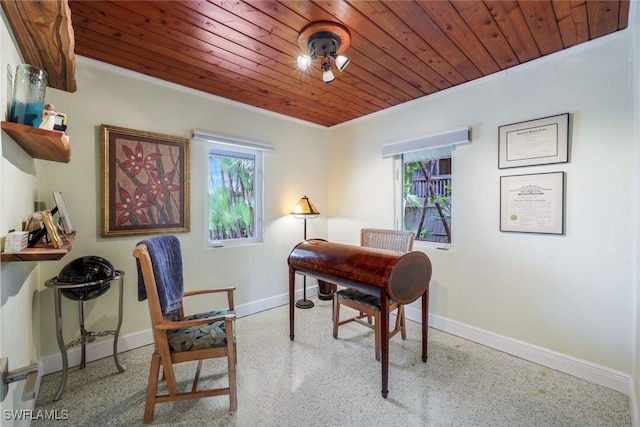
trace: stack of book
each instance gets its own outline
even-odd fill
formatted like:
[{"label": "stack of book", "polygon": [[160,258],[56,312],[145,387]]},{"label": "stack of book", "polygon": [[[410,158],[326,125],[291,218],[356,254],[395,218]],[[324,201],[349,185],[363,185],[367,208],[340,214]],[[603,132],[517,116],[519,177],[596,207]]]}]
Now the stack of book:
[{"label": "stack of book", "polygon": [[29,232],[25,231],[14,231],[8,233],[5,242],[5,253],[18,253],[25,249],[28,244]]}]

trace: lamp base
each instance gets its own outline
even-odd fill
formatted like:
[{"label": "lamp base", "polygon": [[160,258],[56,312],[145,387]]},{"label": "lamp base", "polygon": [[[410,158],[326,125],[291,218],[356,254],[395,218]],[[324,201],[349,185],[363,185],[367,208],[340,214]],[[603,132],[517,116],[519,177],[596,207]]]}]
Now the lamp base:
[{"label": "lamp base", "polygon": [[334,289],[334,285],[333,285],[322,280],[318,280],[318,291],[317,295],[318,299],[323,300],[331,300],[333,299]]},{"label": "lamp base", "polygon": [[303,299],[304,300],[300,300],[295,303],[296,307],[300,308],[301,309],[308,309],[314,307],[314,303],[313,302],[309,300]]}]

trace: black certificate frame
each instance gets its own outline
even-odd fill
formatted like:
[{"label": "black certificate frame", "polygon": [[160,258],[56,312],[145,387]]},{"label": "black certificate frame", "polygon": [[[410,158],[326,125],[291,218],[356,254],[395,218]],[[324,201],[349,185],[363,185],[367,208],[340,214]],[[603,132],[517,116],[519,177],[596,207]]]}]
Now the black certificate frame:
[{"label": "black certificate frame", "polygon": [[567,163],[569,159],[569,113],[562,114],[526,121],[505,125],[499,127],[499,150],[498,168],[501,169],[548,164]]}]

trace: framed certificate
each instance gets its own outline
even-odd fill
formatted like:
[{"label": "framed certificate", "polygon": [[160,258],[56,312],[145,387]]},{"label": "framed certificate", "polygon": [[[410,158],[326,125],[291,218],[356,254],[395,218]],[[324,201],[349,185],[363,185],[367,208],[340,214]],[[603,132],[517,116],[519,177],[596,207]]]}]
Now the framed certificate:
[{"label": "framed certificate", "polygon": [[568,162],[569,118],[569,113],[563,114],[499,127],[499,169],[507,168]]},{"label": "framed certificate", "polygon": [[500,177],[500,231],[530,233],[553,234],[564,234],[564,206],[565,172],[552,172],[550,173],[506,176]]}]

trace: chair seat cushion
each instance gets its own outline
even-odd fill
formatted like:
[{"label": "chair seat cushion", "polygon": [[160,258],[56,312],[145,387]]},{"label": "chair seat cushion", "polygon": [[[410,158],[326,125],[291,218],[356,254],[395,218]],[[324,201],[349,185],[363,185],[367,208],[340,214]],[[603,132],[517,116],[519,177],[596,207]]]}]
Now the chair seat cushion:
[{"label": "chair seat cushion", "polygon": [[381,302],[379,298],[359,291],[347,288],[341,290],[336,293],[336,297],[356,302],[362,305],[370,308],[376,310],[380,311]]},{"label": "chair seat cushion", "polygon": [[[211,323],[173,330],[167,332],[168,343],[172,352],[181,352],[223,347],[227,346],[226,335],[225,321],[217,321]],[[208,317],[215,317],[233,313],[231,310],[218,310],[216,311],[185,316],[182,320],[187,320],[200,319]]]}]

